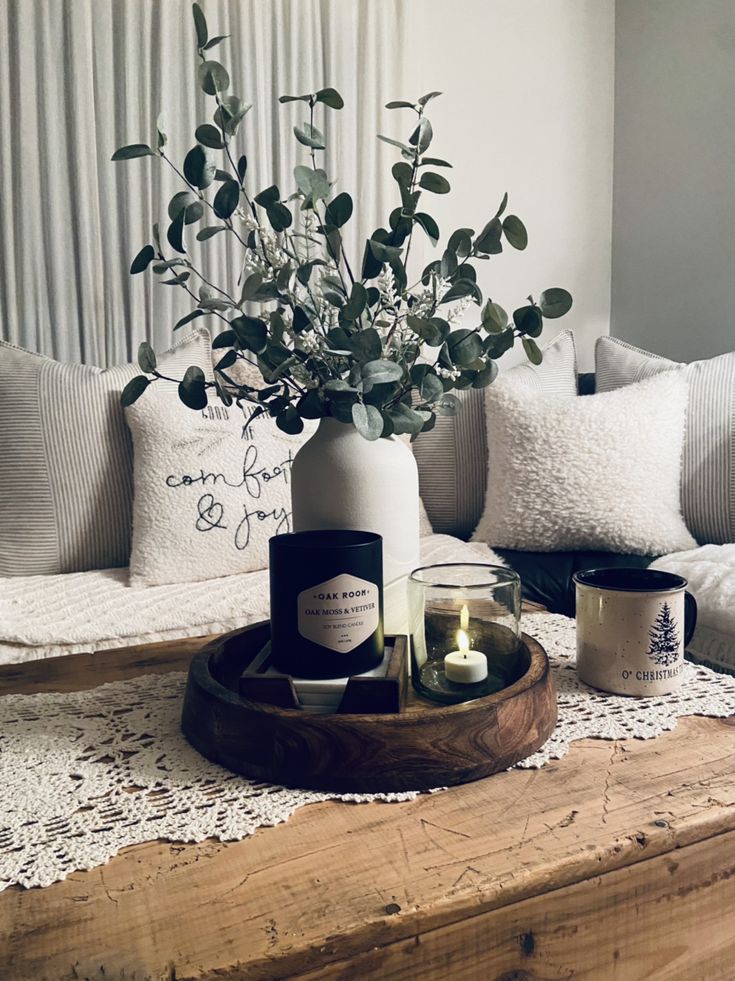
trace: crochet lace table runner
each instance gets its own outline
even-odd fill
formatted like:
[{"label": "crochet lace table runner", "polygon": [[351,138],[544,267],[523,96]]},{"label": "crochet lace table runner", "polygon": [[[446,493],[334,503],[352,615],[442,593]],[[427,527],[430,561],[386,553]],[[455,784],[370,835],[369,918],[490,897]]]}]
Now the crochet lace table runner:
[{"label": "crochet lace table runner", "polygon": [[[157,839],[195,843],[211,838],[227,841],[243,839],[261,826],[275,826],[305,804],[332,799],[357,802],[372,800],[395,801],[411,799],[416,794],[340,795],[297,790],[250,781],[205,760],[186,743],[178,728],[186,676],[180,672],[110,683],[85,692],[11,695],[0,698],[0,890],[12,884],[44,887],[79,870],[88,870],[105,863],[123,847]],[[676,726],[678,717],[689,715],[727,716],[735,713],[735,679],[688,663],[683,686],[676,695],[639,700],[597,693],[578,682],[575,670],[575,621],[558,615],[524,616],[523,629],[538,639],[549,653],[558,693],[559,724],[547,743],[518,767],[539,767],[566,754],[572,741],[584,738],[652,738]]]}]

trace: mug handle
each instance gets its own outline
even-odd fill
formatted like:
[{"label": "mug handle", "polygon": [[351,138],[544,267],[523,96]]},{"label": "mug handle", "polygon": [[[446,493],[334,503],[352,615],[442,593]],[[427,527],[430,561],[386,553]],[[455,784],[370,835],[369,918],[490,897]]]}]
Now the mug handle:
[{"label": "mug handle", "polygon": [[698,610],[696,601],[694,596],[687,591],[684,595],[684,619],[685,623],[684,634],[684,648],[686,649],[692,638],[696,627]]}]

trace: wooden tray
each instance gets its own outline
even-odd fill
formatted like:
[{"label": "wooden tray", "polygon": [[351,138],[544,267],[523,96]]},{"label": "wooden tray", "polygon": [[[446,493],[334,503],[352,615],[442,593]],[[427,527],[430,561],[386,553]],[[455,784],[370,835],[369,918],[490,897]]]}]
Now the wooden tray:
[{"label": "wooden tray", "polygon": [[270,629],[267,621],[223,636],[196,655],[190,665],[181,724],[187,740],[207,758],[252,779],[324,791],[367,793],[425,789],[468,782],[502,771],[537,750],[551,734],[557,719],[556,697],[545,650],[534,640],[523,633],[521,655],[528,667],[521,678],[503,691],[467,703],[445,706],[422,699],[411,688],[404,713],[392,715],[309,714],[299,710],[249,701],[238,694],[241,672],[268,640]]}]

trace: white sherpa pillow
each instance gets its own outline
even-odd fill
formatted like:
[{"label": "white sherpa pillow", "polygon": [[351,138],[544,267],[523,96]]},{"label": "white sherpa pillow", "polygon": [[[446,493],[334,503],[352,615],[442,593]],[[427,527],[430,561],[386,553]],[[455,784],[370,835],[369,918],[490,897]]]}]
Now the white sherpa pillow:
[{"label": "white sherpa pillow", "polygon": [[173,391],[154,386],[126,411],[126,420],[132,433],[134,452],[133,538],[130,565],[130,585],[141,586],[204,580],[263,569],[268,566],[268,541],[272,535],[291,531],[291,463],[298,449],[314,430],[316,424],[308,424],[302,434],[292,437],[279,430],[271,418],[263,414],[247,424],[255,408],[248,405],[227,407],[215,400],[199,413],[184,406]]},{"label": "white sherpa pillow", "polygon": [[486,391],[489,458],[489,478],[485,510],[473,537],[492,546],[528,551],[595,550],[656,555],[693,548],[696,544],[683,521],[680,505],[680,468],[688,392],[686,380],[679,373],[667,373],[610,393],[564,399],[532,394],[501,378]]}]

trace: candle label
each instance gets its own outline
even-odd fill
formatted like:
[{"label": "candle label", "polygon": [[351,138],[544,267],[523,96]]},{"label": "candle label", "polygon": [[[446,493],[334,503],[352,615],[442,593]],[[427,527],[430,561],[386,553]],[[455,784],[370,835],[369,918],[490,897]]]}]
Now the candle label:
[{"label": "candle label", "polygon": [[305,639],[339,653],[348,653],[369,638],[379,626],[379,589],[375,583],[347,574],[341,574],[301,592],[297,597],[298,617],[298,631]]}]

